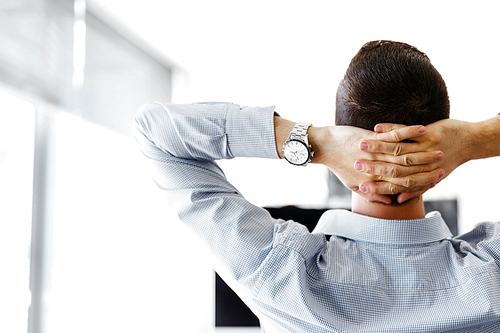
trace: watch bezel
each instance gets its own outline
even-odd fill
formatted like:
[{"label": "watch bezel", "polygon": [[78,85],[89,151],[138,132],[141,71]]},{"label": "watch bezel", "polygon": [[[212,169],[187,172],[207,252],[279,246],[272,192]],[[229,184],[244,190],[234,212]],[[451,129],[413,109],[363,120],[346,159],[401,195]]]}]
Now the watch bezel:
[{"label": "watch bezel", "polygon": [[[294,139],[291,139],[287,140],[283,146],[282,151],[284,157],[290,164],[300,166],[305,165],[309,163],[311,158],[311,151],[307,143],[300,139],[292,138]],[[290,143],[295,141],[300,143],[305,147],[307,151],[307,155],[304,162],[302,163],[295,163],[289,160],[286,155],[285,152],[286,148],[288,147]]]}]

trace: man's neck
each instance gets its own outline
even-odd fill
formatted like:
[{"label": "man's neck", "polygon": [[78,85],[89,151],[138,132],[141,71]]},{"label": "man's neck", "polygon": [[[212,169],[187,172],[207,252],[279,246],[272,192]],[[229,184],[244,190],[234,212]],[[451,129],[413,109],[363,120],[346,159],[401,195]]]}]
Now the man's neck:
[{"label": "man's neck", "polygon": [[425,217],[425,211],[422,197],[421,196],[411,199],[400,205],[389,205],[381,203],[368,201],[360,195],[353,193],[352,196],[352,212],[363,215],[383,219],[405,220],[410,219],[420,219]]}]

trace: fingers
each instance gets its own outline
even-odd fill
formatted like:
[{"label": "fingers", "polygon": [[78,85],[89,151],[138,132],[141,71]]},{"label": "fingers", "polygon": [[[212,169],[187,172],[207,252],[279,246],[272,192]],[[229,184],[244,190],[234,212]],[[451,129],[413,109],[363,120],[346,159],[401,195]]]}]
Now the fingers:
[{"label": "fingers", "polygon": [[421,145],[416,142],[390,142],[374,140],[363,140],[360,144],[359,148],[363,151],[370,153],[375,153],[388,154],[396,156],[412,153],[418,152],[422,151]]},{"label": "fingers", "polygon": [[393,124],[379,124],[375,126],[375,130],[378,134],[376,135],[376,139],[379,140],[391,142],[398,142],[419,137],[425,134],[426,128],[420,125],[408,126]]},{"label": "fingers", "polygon": [[[434,187],[434,184],[430,184],[432,185],[422,186],[417,190],[410,192],[400,192],[396,199],[398,203],[402,203],[407,201],[413,198],[420,196],[424,193],[430,188]],[[393,188],[386,186],[391,183],[383,182],[368,182],[363,184],[368,188],[367,191],[375,191],[386,192],[399,191],[397,186]],[[379,195],[366,192],[362,192],[361,195],[372,201],[382,202],[387,204],[392,203],[392,200],[390,197],[379,194]],[[387,201],[379,199],[380,197],[387,198],[391,201]]]},{"label": "fingers", "polygon": [[406,125],[389,123],[380,123],[376,125],[374,129],[375,132],[380,133],[388,132],[393,130],[403,128],[408,126]]},{"label": "fingers", "polygon": [[355,168],[360,171],[371,176],[371,178],[379,181],[365,182],[359,185],[359,191],[366,196],[398,194],[397,202],[401,203],[421,195],[443,178],[445,173],[443,169],[438,168],[445,155],[440,151],[424,151],[429,148],[418,139],[426,134],[425,126],[408,126],[397,124],[382,123],[375,126],[376,138],[369,140],[363,140],[360,144],[360,149],[371,154],[370,159],[355,161]]},{"label": "fingers", "polygon": [[[412,192],[408,192],[400,193],[397,198],[397,202],[400,203],[402,203],[411,199],[419,196],[426,192],[426,190],[421,190],[423,191]],[[434,187],[432,184],[428,189]]]},{"label": "fingers", "polygon": [[444,177],[445,173],[444,169],[437,169],[432,171],[410,175],[405,177],[395,178],[391,178],[383,179],[392,183],[406,188],[407,189],[400,192],[417,191],[424,186],[434,184],[441,180]]},{"label": "fingers", "polygon": [[390,163],[371,161],[362,161],[364,160],[355,162],[355,168],[359,171],[367,173],[373,176],[378,180],[382,180],[391,178],[395,178],[404,177],[414,174],[429,172],[436,169],[437,165],[433,164],[428,164],[413,166],[404,166]]},{"label": "fingers", "polygon": [[416,140],[415,139],[424,135],[426,131],[426,127],[419,125],[411,126],[407,126],[395,124],[378,124],[375,128],[376,134],[374,140],[363,140],[360,144],[360,149],[367,152],[374,153],[392,154],[396,156],[420,151],[424,150],[418,142],[401,142],[410,139]]},{"label": "fingers", "polygon": [[392,195],[400,193],[413,192],[425,191],[434,185],[443,178],[445,173],[443,169],[437,169],[430,172],[415,174],[406,177],[396,178],[389,178],[384,181],[372,182],[365,182],[359,185],[359,190],[362,192],[368,194],[380,194],[385,195],[392,194]]},{"label": "fingers", "polygon": [[375,156],[376,160],[357,160],[354,165],[357,170],[374,176],[391,177],[389,178],[403,177],[412,174],[426,172],[436,169],[439,165],[439,161],[443,160],[443,154],[440,152],[422,152],[424,153],[406,154],[408,155],[399,156],[385,155]]},{"label": "fingers", "polygon": [[392,199],[389,197],[385,195],[375,194],[366,193],[358,192],[359,194],[369,201],[376,202],[378,202],[386,204],[390,204],[392,203]]},{"label": "fingers", "polygon": [[362,193],[376,195],[376,194],[383,195],[392,195],[401,193],[411,193],[405,197],[404,196],[405,201],[409,199],[414,196],[413,193],[424,192],[432,186],[432,184],[418,187],[413,187],[413,192],[407,192],[409,188],[384,181],[381,182],[366,182],[360,185],[359,189]]}]

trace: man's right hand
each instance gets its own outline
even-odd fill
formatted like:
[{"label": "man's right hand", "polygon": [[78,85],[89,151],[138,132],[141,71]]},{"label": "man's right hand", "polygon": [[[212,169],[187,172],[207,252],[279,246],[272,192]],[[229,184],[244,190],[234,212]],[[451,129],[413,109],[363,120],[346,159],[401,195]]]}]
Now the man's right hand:
[{"label": "man's right hand", "polygon": [[[367,145],[366,152],[384,154],[391,154],[404,158],[405,165],[410,166],[415,157],[423,152],[436,151],[442,151],[444,158],[432,165],[445,171],[436,183],[441,181],[460,165],[470,160],[500,155],[500,116],[496,117],[479,123],[472,123],[451,119],[442,120],[426,126],[426,131],[424,135],[413,138],[411,142],[389,146],[385,143],[370,140],[365,142]],[[392,177],[380,161],[361,160],[357,161],[363,165],[363,172],[376,176],[390,183],[405,187],[418,181],[418,177],[422,177],[425,171],[401,177]],[[380,188],[388,185],[384,182],[372,182],[359,184],[366,189],[366,193],[380,193]],[[417,189],[413,191],[404,191],[397,197],[400,203],[424,193],[428,189]],[[407,126],[392,124],[379,124],[376,128],[376,132],[383,133],[405,128]]]},{"label": "man's right hand", "polygon": [[[401,127],[385,133],[378,133],[355,127],[345,126],[310,127],[309,135],[315,155],[311,162],[325,164],[341,181],[346,187],[371,201],[377,201],[391,204],[392,200],[388,195],[409,191],[424,191],[431,187],[445,172],[436,165],[442,157],[441,151],[422,151],[406,157],[393,152],[409,149],[405,147],[410,143],[402,141],[423,136],[426,130],[423,126],[415,126]],[[377,184],[370,193],[367,188],[363,188],[363,184]],[[364,165],[370,166],[375,165],[373,172],[367,172],[363,170]],[[378,152],[370,152],[370,145],[375,146]],[[364,144],[369,144],[367,149],[358,149]],[[389,181],[395,178],[399,183]],[[406,181],[398,181],[403,177]],[[357,171],[353,166],[359,170],[364,172]]]}]

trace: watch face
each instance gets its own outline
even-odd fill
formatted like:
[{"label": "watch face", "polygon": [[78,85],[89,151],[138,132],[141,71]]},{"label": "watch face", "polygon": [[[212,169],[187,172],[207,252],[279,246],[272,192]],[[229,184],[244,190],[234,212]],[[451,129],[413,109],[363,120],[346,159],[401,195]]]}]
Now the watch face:
[{"label": "watch face", "polygon": [[305,164],[309,159],[309,150],[304,142],[296,140],[289,140],[283,149],[283,153],[286,160],[293,164],[300,165]]}]

